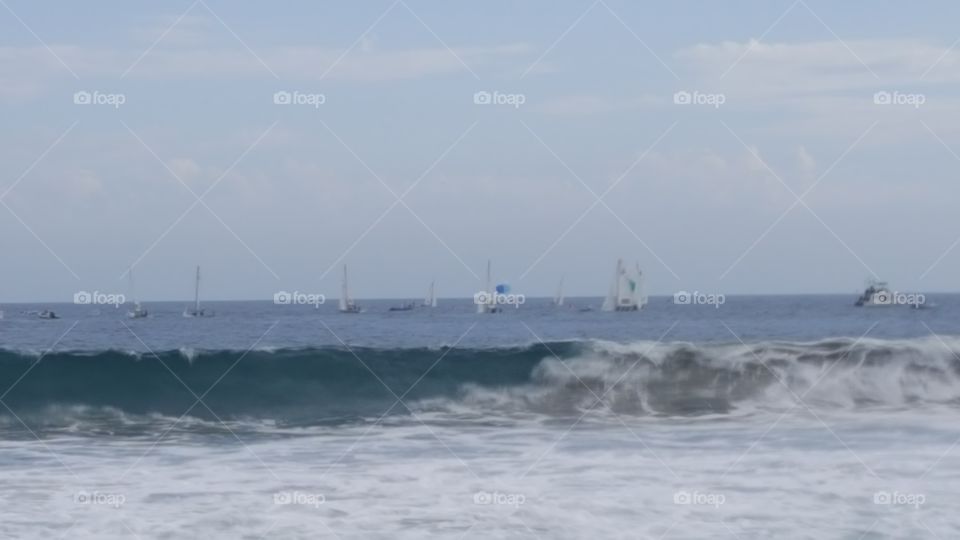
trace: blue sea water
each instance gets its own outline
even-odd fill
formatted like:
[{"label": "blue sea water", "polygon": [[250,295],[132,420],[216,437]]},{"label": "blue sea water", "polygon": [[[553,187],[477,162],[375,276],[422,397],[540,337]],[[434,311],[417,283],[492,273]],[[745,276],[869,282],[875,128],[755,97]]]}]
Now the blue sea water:
[{"label": "blue sea water", "polygon": [[[0,534],[11,537],[418,538],[587,538],[951,538],[960,532],[954,501],[960,475],[956,421],[960,406],[960,295],[928,294],[924,310],[900,306],[859,308],[846,296],[731,296],[720,306],[680,305],[658,296],[640,313],[603,313],[600,299],[572,298],[561,309],[540,298],[497,314],[476,314],[471,299],[443,299],[437,308],[389,312],[399,301],[363,301],[364,313],[340,314],[333,303],[318,306],[276,305],[271,302],[208,302],[213,317],[183,318],[183,303],[149,303],[146,319],[128,319],[125,307],[64,305],[6,305],[0,325],[0,498],[12,519],[0,520]],[[33,312],[51,308],[62,318],[42,321]]]},{"label": "blue sea water", "polygon": [[[642,314],[627,315],[600,311],[602,298],[570,298],[562,309],[556,309],[548,299],[531,298],[519,309],[509,307],[496,317],[477,317],[472,299],[442,299],[437,308],[391,313],[389,307],[403,304],[398,300],[370,300],[361,302],[364,312],[356,317],[338,313],[335,301],[319,305],[277,305],[268,301],[226,302],[204,302],[204,308],[214,313],[214,317],[193,319],[182,317],[184,302],[157,302],[146,305],[152,315],[144,320],[127,319],[128,306],[119,307],[64,304],[6,305],[6,318],[0,328],[0,341],[4,349],[44,351],[57,341],[60,350],[164,350],[185,348],[215,350],[244,350],[253,346],[285,348],[346,345],[385,348],[436,347],[455,344],[480,348],[528,344],[541,341],[587,340],[592,339],[625,342],[662,339],[668,341],[717,342],[763,340],[813,341],[833,337],[858,337],[868,332],[872,337],[893,339],[930,336],[931,332],[951,335],[960,329],[960,294],[927,294],[928,309],[853,308],[853,295],[755,296],[729,296],[722,306],[674,304],[672,297],[653,297]],[[55,321],[41,320],[25,313],[50,308],[62,318]],[[76,321],[77,328],[60,337]]]}]

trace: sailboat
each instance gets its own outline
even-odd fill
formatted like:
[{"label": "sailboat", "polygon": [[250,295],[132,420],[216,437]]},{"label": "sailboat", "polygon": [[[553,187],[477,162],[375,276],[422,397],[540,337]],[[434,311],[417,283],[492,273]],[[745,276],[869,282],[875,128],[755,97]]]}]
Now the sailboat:
[{"label": "sailboat", "polygon": [[199,264],[196,268],[195,285],[195,298],[193,307],[187,306],[183,312],[183,316],[188,318],[199,317],[206,317],[214,315],[212,313],[208,313],[200,307],[199,287],[200,285],[200,268]]},{"label": "sailboat", "polygon": [[564,306],[564,300],[563,285],[564,279],[561,277],[555,297],[553,302],[555,306],[560,307]]},{"label": "sailboat", "polygon": [[614,311],[621,312],[638,311],[646,304],[647,300],[643,291],[642,274],[638,264],[634,273],[629,272],[625,266],[622,259],[618,259],[614,279],[607,297],[602,307],[603,311]]},{"label": "sailboat", "polygon": [[437,307],[437,302],[435,290],[435,279],[430,284],[427,294],[422,304],[423,307],[429,307],[433,308]]},{"label": "sailboat", "polygon": [[344,264],[341,294],[339,301],[339,311],[342,313],[361,313],[361,308],[351,298],[349,293],[347,273],[347,268]]},{"label": "sailboat", "polygon": [[475,300],[477,304],[477,313],[497,313],[501,312],[501,308],[496,305],[495,292],[492,284],[491,271],[491,261],[488,259],[485,288],[481,294],[475,296]]},{"label": "sailboat", "polygon": [[142,307],[139,301],[137,300],[134,285],[132,266],[128,271],[129,287],[134,306],[133,310],[127,312],[127,316],[132,319],[145,318],[148,316],[148,311]]}]

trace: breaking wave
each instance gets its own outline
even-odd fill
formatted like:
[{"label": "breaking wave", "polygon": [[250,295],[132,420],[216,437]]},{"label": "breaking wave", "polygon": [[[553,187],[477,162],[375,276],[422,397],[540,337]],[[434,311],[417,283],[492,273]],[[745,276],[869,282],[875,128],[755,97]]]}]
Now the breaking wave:
[{"label": "breaking wave", "polygon": [[902,340],[859,340],[840,338],[808,343],[768,342],[725,344],[571,341],[502,348],[432,349],[326,348],[204,351],[185,349],[148,354],[120,351],[31,353],[0,350],[0,399],[8,408],[0,408],[0,422],[10,424],[23,418],[29,424],[66,422],[68,417],[154,418],[169,417],[205,422],[257,420],[285,426],[328,424],[434,412],[468,412],[474,415],[526,414],[577,415],[592,409],[635,415],[690,416],[797,406],[862,409],[879,406],[911,407],[960,403],[960,338],[930,338]]}]

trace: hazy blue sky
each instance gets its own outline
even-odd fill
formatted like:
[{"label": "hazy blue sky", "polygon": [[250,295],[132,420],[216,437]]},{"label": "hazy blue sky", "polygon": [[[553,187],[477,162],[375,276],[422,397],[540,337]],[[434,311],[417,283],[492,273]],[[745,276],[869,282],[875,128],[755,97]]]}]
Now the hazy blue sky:
[{"label": "hazy blue sky", "polygon": [[[852,292],[873,274],[901,290],[954,291],[960,289],[960,219],[959,27],[960,4],[857,1],[654,2],[592,1],[436,2],[239,2],[217,1],[55,3],[3,0],[0,6],[0,301],[69,300],[76,290],[125,291],[123,271],[134,262],[140,296],[154,300],[190,297],[193,265],[204,265],[207,298],[268,298],[277,289],[338,293],[340,265],[348,263],[356,297],[420,296],[434,277],[441,296],[468,296],[478,289],[487,258],[493,259],[496,278],[529,295],[550,295],[564,274],[568,295],[603,295],[618,257],[641,262],[651,294],[682,289],[736,293]],[[275,104],[274,93],[323,94],[323,104]],[[75,104],[77,91],[108,102],[120,94],[123,104]],[[476,104],[475,93],[488,92],[508,103]],[[704,104],[676,104],[676,92],[687,92]],[[875,103],[876,92],[889,92],[892,104]]]}]

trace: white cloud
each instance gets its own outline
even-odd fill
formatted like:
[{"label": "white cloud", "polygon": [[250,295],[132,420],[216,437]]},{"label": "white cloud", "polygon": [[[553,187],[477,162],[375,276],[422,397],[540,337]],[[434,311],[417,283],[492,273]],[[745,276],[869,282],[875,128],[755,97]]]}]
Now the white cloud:
[{"label": "white cloud", "polygon": [[202,172],[200,165],[194,160],[190,158],[178,158],[180,157],[169,160],[167,164],[176,176],[185,182],[189,182],[197,178]]},{"label": "white cloud", "polygon": [[227,34],[214,18],[199,15],[187,14],[182,16],[171,15],[157,18],[152,25],[138,27],[130,32],[131,37],[143,45],[143,49],[156,43],[165,47],[176,47],[185,46],[194,47],[207,42],[212,38],[218,35]]},{"label": "white cloud", "polygon": [[[922,40],[895,39],[848,41],[814,41],[793,43],[729,42],[696,45],[678,50],[673,56],[699,77],[729,91],[748,96],[764,96],[805,95],[877,88],[887,86],[960,82],[960,75],[950,67],[960,64],[960,51],[948,50],[948,45],[938,45]],[[930,73],[921,80],[928,69]]]},{"label": "white cloud", "polygon": [[796,150],[796,155],[799,171],[806,176],[809,176],[815,174],[817,170],[817,164],[816,160],[805,147],[801,145]]},{"label": "white cloud", "polygon": [[[325,75],[325,80],[355,82],[384,82],[456,73],[468,73],[464,64],[475,70],[526,54],[528,47],[522,44],[488,47],[462,48],[451,51],[443,47],[384,50],[356,48],[343,57],[344,49],[301,46],[265,48],[256,52],[263,62],[240,46],[225,48],[164,48],[162,42],[134,65],[127,78],[154,80],[229,80],[255,78],[271,78],[270,69],[284,80],[297,81],[317,80]],[[0,47],[0,65],[4,65],[0,98],[22,99],[43,89],[49,90],[58,81],[72,76],[51,52],[41,46],[24,47]],[[142,51],[129,48],[119,49],[54,46],[51,51],[83,79],[100,77],[119,80],[128,67],[136,62]]]}]

